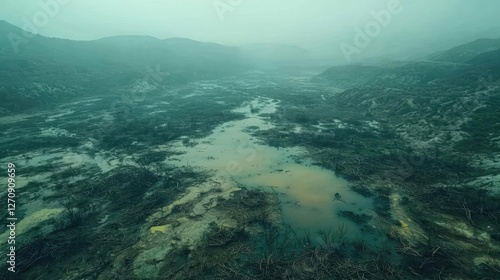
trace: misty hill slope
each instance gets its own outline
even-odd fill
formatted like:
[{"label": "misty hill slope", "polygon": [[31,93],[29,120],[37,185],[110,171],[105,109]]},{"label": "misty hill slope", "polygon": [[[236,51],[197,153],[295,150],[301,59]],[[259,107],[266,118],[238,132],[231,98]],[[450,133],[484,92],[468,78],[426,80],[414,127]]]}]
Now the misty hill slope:
[{"label": "misty hill slope", "polygon": [[434,85],[417,85],[405,88],[393,87],[368,86],[348,89],[335,95],[335,105],[344,110],[354,112],[361,112],[368,119],[376,119],[393,125],[398,133],[404,138],[415,144],[415,148],[424,147],[438,143],[449,143],[448,148],[455,148],[463,151],[478,152],[500,151],[500,112],[496,109],[500,104],[500,80],[489,80],[486,76],[468,85],[459,85],[450,80],[448,85],[443,83]]},{"label": "misty hill slope", "polygon": [[313,78],[313,81],[320,82],[325,82],[341,88],[361,87],[366,85],[377,86],[401,86],[403,87],[420,84],[425,84],[447,76],[451,75],[457,71],[457,67],[451,67],[448,65],[423,62],[409,62],[401,65],[393,66],[374,66],[352,65],[347,65],[331,67],[321,74]]},{"label": "misty hill slope", "polygon": [[381,63],[377,65],[347,65],[335,66],[328,69],[321,74],[313,78],[313,81],[320,82],[325,82],[332,85],[343,88],[347,88],[369,86],[397,86],[401,87],[410,86],[431,84],[454,85],[466,86],[471,83],[475,83],[480,77],[489,76],[493,79],[500,76],[500,39],[479,39],[472,42],[452,48],[446,51],[440,53],[429,55],[434,60],[424,61],[406,61],[387,63]]},{"label": "misty hill slope", "polygon": [[338,87],[344,88],[345,87],[355,87],[360,86],[370,81],[374,81],[378,75],[379,75],[383,72],[383,68],[374,66],[352,65],[347,65],[343,66],[339,66],[331,67],[321,74],[313,78],[314,81],[321,82],[327,82],[333,84]]},{"label": "misty hill slope", "polygon": [[[80,95],[95,94],[113,89],[128,90],[136,84],[146,80],[150,83],[149,87],[165,86],[207,78],[215,78],[233,74],[248,68],[241,59],[238,49],[211,43],[204,43],[186,39],[176,38],[163,40],[145,36],[119,36],[90,41],[77,41],[45,37],[31,34],[31,38],[27,38],[23,30],[2,21],[0,27],[0,97],[1,111],[21,111],[40,104],[46,104]],[[23,41],[17,45],[17,53],[11,42],[12,38]]]},{"label": "misty hill slope", "polygon": [[373,118],[392,123],[397,129],[398,133],[418,146],[432,145],[436,143],[455,143],[447,147],[460,150],[485,152],[500,149],[500,131],[498,125],[500,113],[496,108],[500,103],[500,49],[482,53],[468,60],[464,64],[427,62],[416,62],[392,66],[343,66],[333,67],[313,79],[329,86],[342,87],[344,91],[334,96],[336,106],[350,112],[362,112],[367,119]]},{"label": "misty hill slope", "polygon": [[219,73],[228,73],[242,66],[240,60],[238,48],[227,47],[213,43],[205,43],[187,39],[179,38],[173,38],[162,40],[151,37],[141,36],[116,36],[93,41],[86,42],[85,46],[87,50],[97,54],[106,55],[106,58],[116,63],[124,63],[134,67],[144,67],[159,64],[163,67],[165,71],[187,71],[200,72],[207,75],[213,75]]},{"label": "misty hill slope", "polygon": [[264,68],[298,67],[302,67],[310,62],[310,52],[297,46],[278,44],[262,43],[260,44],[249,44],[241,47],[241,51],[248,61],[254,65],[257,65]]},{"label": "misty hill slope", "polygon": [[430,60],[448,62],[465,63],[469,61],[475,57],[483,53],[492,51],[500,49],[500,38],[496,39],[479,39],[472,42],[461,45],[442,52],[434,53],[429,56]]},{"label": "misty hill slope", "polygon": [[469,63],[473,65],[485,67],[493,71],[495,75],[500,75],[500,49],[497,49],[497,50],[486,52],[479,55],[468,61],[468,63]]}]

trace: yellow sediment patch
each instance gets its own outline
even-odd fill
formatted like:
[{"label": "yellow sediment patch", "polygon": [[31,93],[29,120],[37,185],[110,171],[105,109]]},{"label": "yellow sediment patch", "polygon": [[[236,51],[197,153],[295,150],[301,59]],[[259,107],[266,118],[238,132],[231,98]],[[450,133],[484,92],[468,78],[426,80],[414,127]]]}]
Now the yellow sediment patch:
[{"label": "yellow sediment patch", "polygon": [[170,225],[161,225],[159,226],[154,226],[150,228],[151,235],[152,234],[157,234],[159,232],[163,233],[167,233],[169,226]]},{"label": "yellow sediment patch", "polygon": [[[192,187],[188,188],[188,192],[184,195],[178,200],[160,209],[149,217],[146,219],[150,222],[154,222],[156,220],[169,215],[174,207],[178,205],[182,205],[193,201],[197,201],[200,197],[202,193],[207,192],[213,189],[215,185],[219,186],[223,191],[223,192],[206,197],[206,199],[211,197],[214,198],[218,197],[227,199],[231,196],[232,192],[240,190],[232,181],[228,181],[228,179],[222,178],[213,177],[206,182],[206,183]],[[208,208],[215,206],[216,205],[212,205]]]},{"label": "yellow sediment patch", "polygon": [[403,229],[407,229],[408,228],[408,224],[402,220],[400,220],[400,223]]},{"label": "yellow sediment patch", "polygon": [[43,222],[52,218],[58,218],[61,213],[65,211],[63,208],[57,208],[55,209],[42,209],[22,219],[20,223],[18,224],[17,229],[17,234],[21,234],[28,231],[32,228],[38,225]]},{"label": "yellow sediment patch", "polygon": [[189,219],[185,217],[181,217],[177,219],[177,222],[184,223],[184,222],[188,222],[189,220]]},{"label": "yellow sediment patch", "polygon": [[395,228],[398,234],[406,238],[407,240],[412,241],[417,240],[421,238],[426,238],[419,226],[410,219],[404,209],[401,207],[399,202],[401,198],[400,194],[394,193],[390,195],[391,207],[391,211],[394,218],[400,222],[400,227]]},{"label": "yellow sediment patch", "polygon": [[446,229],[455,234],[457,234],[469,239],[477,240],[485,244],[489,244],[493,248],[497,247],[492,242],[490,235],[488,233],[475,228],[468,224],[462,221],[460,221],[455,218],[449,217],[441,215],[436,217],[440,220],[435,220],[435,224],[436,224]]},{"label": "yellow sediment patch", "polygon": [[[16,224],[16,235],[19,236],[28,232],[32,229],[40,225],[44,222],[50,219],[54,218],[58,218],[65,210],[62,208],[56,208],[54,209],[42,209],[28,216],[23,218],[21,221]],[[8,228],[4,233],[0,235],[0,244],[7,241],[7,237],[10,232]]]}]

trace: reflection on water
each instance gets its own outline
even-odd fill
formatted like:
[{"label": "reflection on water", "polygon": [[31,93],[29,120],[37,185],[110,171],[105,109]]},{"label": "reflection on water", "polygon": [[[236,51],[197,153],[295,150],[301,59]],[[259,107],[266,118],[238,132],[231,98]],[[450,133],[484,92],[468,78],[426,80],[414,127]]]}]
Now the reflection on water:
[{"label": "reflection on water", "polygon": [[[375,237],[366,233],[367,225],[363,228],[346,218],[339,215],[339,211],[349,211],[359,214],[371,215],[373,206],[372,200],[350,190],[346,181],[335,176],[333,172],[314,165],[310,161],[301,159],[306,151],[297,147],[280,149],[261,144],[248,131],[250,126],[262,130],[272,128],[272,125],[259,115],[265,113],[273,113],[276,109],[278,103],[267,99],[257,99],[246,106],[234,111],[245,113],[246,119],[230,122],[217,127],[209,137],[198,140],[198,144],[192,147],[185,147],[179,142],[176,148],[186,153],[174,158],[169,158],[168,162],[178,165],[185,165],[213,170],[218,178],[223,177],[240,185],[268,190],[276,190],[280,195],[285,220],[297,229],[308,230],[312,235],[322,229],[337,229],[342,225],[346,225],[348,229],[348,236],[355,239],[360,238],[373,242]],[[341,199],[335,199],[336,192],[341,197]]]}]

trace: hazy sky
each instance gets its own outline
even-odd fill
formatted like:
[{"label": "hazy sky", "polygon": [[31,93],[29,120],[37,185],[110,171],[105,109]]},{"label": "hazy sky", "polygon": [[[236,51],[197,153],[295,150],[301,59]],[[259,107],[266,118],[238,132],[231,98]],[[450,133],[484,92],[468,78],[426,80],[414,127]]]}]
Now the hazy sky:
[{"label": "hazy sky", "polygon": [[[24,26],[27,19],[36,26],[40,35],[85,40],[124,34],[151,35],[159,38],[184,37],[202,41],[208,41],[234,45],[249,43],[272,42],[295,44],[309,49],[326,51],[335,49],[338,53],[340,41],[353,44],[356,26],[363,30],[373,18],[372,11],[387,10],[388,4],[396,0],[23,0],[1,0],[0,5],[0,18],[20,27]],[[500,21],[497,16],[500,9],[500,0],[400,0],[402,11],[397,14],[392,14],[390,22],[387,26],[382,26],[380,32],[373,39],[370,45],[372,49],[383,48],[389,44],[410,46],[431,38],[448,41],[451,45],[453,40],[467,40],[482,36],[500,36]],[[40,3],[54,4],[59,3],[57,8],[43,10]]]}]

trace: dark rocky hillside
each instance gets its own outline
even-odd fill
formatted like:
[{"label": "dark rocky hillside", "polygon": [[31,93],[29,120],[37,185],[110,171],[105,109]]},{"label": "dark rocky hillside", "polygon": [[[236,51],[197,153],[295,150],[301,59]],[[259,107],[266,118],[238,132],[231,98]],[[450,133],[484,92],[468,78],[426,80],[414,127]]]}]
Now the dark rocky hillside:
[{"label": "dark rocky hillside", "polygon": [[[332,67],[312,80],[343,89],[335,95],[335,105],[344,110],[355,112],[363,112],[365,119],[373,118],[391,125],[397,129],[398,133],[416,148],[429,147],[433,145],[439,145],[446,149],[460,151],[487,152],[500,149],[498,138],[500,115],[494,108],[499,105],[500,91],[500,50],[495,50],[482,53],[462,64],[446,62],[410,62],[406,64],[387,67],[364,66],[356,65]],[[485,39],[454,48],[446,52],[448,57],[466,50],[476,50],[475,54],[490,49],[499,40],[489,40]]]},{"label": "dark rocky hillside", "polygon": [[432,60],[446,62],[451,62],[464,63],[483,53],[500,49],[500,38],[495,39],[479,39],[469,43],[461,45],[445,51],[432,54],[428,57]]},{"label": "dark rocky hillside", "polygon": [[[66,100],[75,96],[93,94],[101,94],[106,91],[115,90],[129,90],[135,87],[150,91],[158,87],[184,83],[206,78],[213,78],[234,74],[246,68],[237,49],[212,43],[205,43],[179,38],[162,40],[145,36],[119,36],[90,41],[76,41],[51,38],[29,34],[32,38],[26,37],[24,31],[5,22],[0,22],[0,94],[0,112],[21,111],[40,105]],[[14,47],[10,42],[16,42]]]},{"label": "dark rocky hillside", "polygon": [[409,86],[425,84],[429,83],[457,72],[457,70],[463,68],[460,66],[451,66],[447,64],[443,64],[428,62],[408,62],[401,65],[393,66],[374,66],[352,65],[335,66],[327,70],[320,75],[315,77],[314,80],[319,82],[323,81],[341,88],[362,87],[366,85],[377,86],[392,86],[396,85],[404,87]]}]

